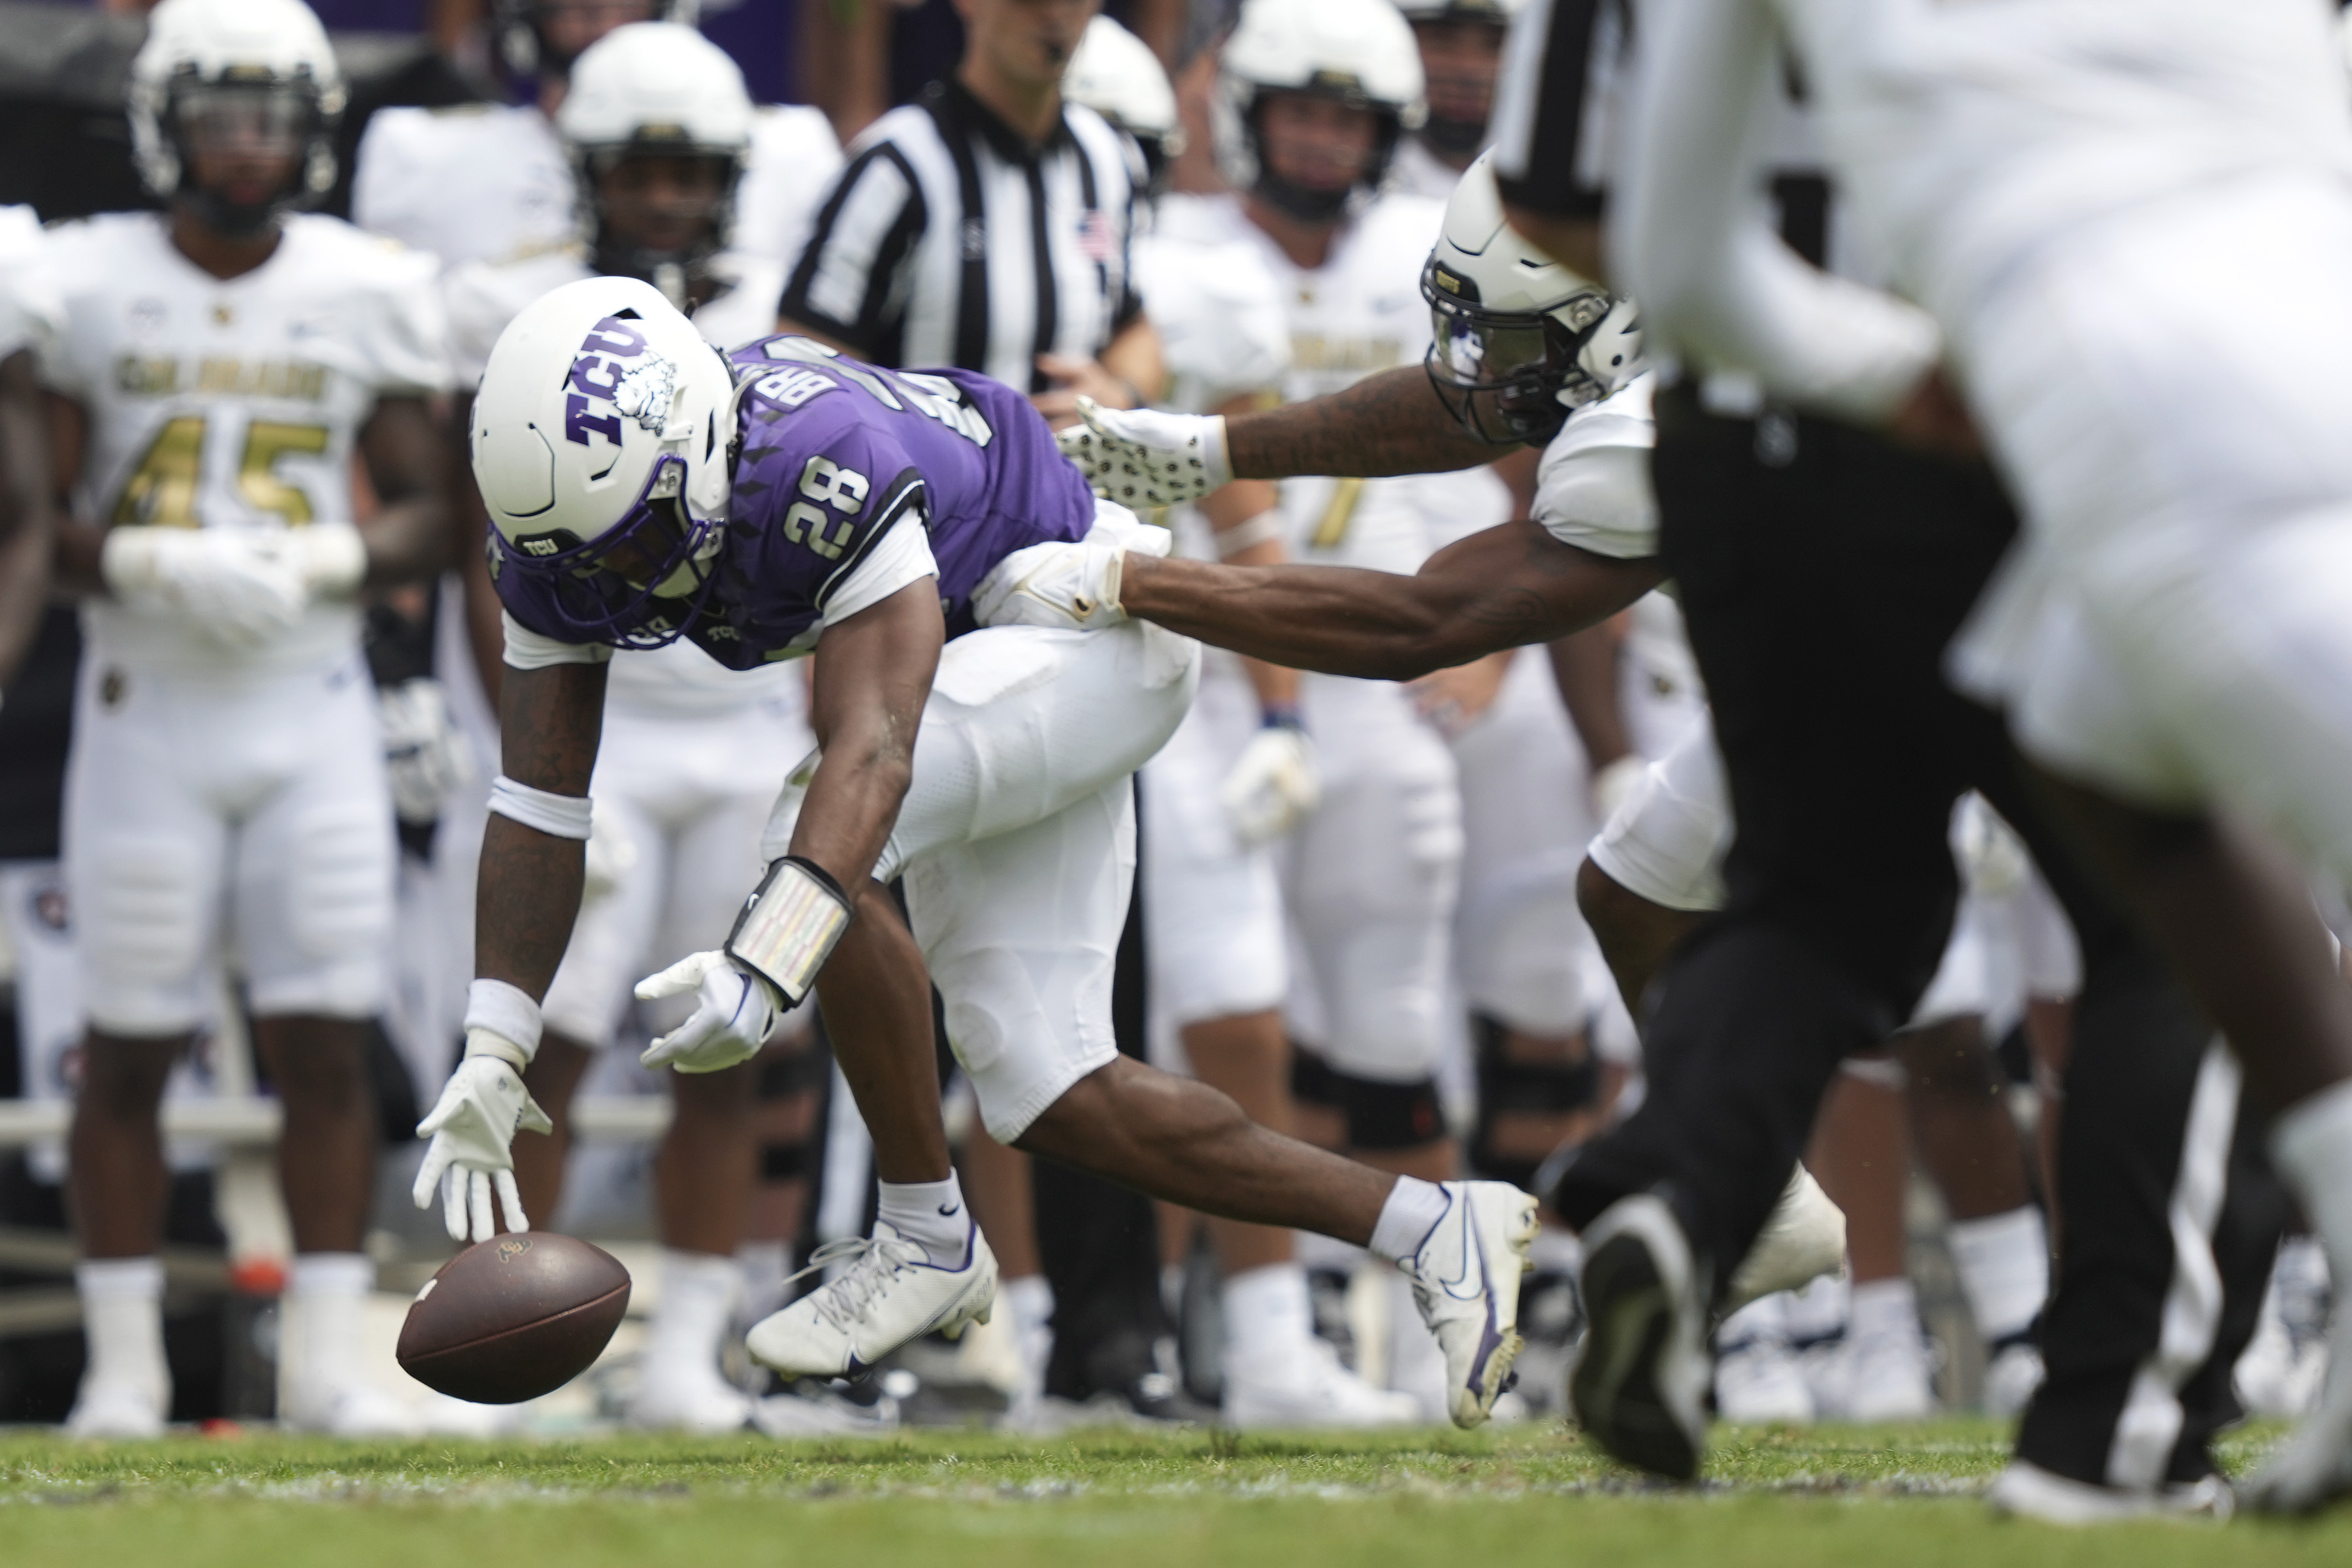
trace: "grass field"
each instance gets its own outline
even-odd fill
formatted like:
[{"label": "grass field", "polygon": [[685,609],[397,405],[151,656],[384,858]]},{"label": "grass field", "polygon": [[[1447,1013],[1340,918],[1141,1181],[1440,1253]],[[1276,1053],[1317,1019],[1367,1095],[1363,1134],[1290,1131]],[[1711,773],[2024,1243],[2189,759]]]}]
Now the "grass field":
[{"label": "grass field", "polygon": [[[2074,1532],[1990,1519],[1976,1494],[2003,1461],[2003,1433],[1989,1422],[1956,1421],[1901,1429],[1750,1429],[1721,1433],[1705,1489],[1671,1490],[1635,1484],[1557,1426],[1473,1434],[1429,1432],[1345,1440],[1103,1432],[1038,1441],[930,1431],[858,1444],[614,1437],[527,1444],[340,1444],[261,1434],[99,1446],[29,1431],[0,1436],[0,1563],[111,1568],[327,1563],[338,1568],[641,1564],[920,1563],[924,1568],[1086,1565],[1317,1568],[1411,1562],[1443,1568],[1494,1563],[1906,1565],[2261,1563],[2263,1568],[2352,1562],[2352,1510],[2315,1523],[2144,1524]],[[2250,1437],[2229,1450],[2241,1466],[2263,1446]]]}]

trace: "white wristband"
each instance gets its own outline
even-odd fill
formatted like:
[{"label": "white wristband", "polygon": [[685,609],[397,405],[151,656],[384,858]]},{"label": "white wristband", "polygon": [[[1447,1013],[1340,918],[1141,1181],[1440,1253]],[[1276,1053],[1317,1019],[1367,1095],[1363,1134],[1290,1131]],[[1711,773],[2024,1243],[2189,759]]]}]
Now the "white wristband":
[{"label": "white wristband", "polygon": [[584,841],[590,837],[593,808],[590,797],[566,795],[524,784],[501,774],[493,782],[488,810],[553,837]]},{"label": "white wristband", "polygon": [[464,1024],[467,1056],[494,1055],[509,1061],[520,1070],[531,1061],[539,1045],[542,1028],[541,1005],[520,988],[503,981],[478,977],[469,984]]}]

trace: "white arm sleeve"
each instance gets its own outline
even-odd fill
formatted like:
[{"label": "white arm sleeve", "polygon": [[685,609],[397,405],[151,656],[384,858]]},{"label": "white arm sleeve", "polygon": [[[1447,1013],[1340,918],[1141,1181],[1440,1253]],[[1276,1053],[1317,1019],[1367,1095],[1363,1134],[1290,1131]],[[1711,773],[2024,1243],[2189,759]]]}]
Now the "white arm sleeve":
[{"label": "white arm sleeve", "polygon": [[927,576],[936,578],[940,571],[929,544],[928,533],[920,510],[910,508],[901,513],[847,577],[838,584],[825,600],[822,619],[826,626],[839,623]]},{"label": "white arm sleeve", "polygon": [[565,664],[602,663],[609,660],[614,650],[606,646],[569,644],[529,630],[502,610],[504,636],[503,663],[509,668],[524,670],[540,669]]},{"label": "white arm sleeve", "polygon": [[1642,302],[1645,329],[1711,369],[1753,371],[1774,393],[1797,405],[1866,424],[1883,423],[1937,363],[1942,349],[1935,322],[1915,307],[1811,268],[1785,246],[1774,232],[1754,153],[1753,131],[1776,86],[1780,67],[1771,16],[1764,0],[1671,0],[1644,14],[1649,32],[1637,73],[1627,166],[1612,200],[1612,268]]}]

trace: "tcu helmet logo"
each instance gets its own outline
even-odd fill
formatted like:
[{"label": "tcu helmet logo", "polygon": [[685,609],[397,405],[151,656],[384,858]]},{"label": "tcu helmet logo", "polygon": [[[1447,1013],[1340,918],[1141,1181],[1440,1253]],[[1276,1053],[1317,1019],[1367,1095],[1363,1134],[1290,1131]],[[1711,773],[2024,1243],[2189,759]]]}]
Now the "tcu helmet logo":
[{"label": "tcu helmet logo", "polygon": [[[566,381],[565,431],[567,440],[587,447],[593,433],[617,447],[623,444],[623,418],[634,419],[642,428],[657,435],[666,425],[676,383],[675,366],[660,354],[651,352],[644,334],[632,323],[615,316],[602,319],[583,342],[572,361]],[[611,405],[610,413],[593,411],[599,404]]]}]

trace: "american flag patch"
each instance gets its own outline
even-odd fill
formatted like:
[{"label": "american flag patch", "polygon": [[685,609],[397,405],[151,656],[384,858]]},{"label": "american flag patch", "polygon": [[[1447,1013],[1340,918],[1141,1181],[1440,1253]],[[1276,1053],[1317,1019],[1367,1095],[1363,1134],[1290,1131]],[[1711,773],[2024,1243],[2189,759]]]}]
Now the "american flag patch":
[{"label": "american flag patch", "polygon": [[1099,209],[1088,209],[1081,219],[1078,231],[1079,248],[1091,260],[1107,265],[1118,250],[1117,237],[1114,226],[1108,215]]}]

